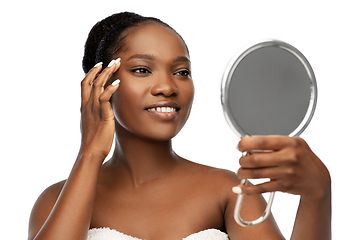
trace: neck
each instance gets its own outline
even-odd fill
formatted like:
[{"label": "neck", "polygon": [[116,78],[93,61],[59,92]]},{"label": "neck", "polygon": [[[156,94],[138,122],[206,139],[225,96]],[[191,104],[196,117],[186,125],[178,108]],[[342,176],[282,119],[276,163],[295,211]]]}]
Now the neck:
[{"label": "neck", "polygon": [[123,129],[122,129],[120,134],[116,133],[115,148],[114,153],[109,163],[117,167],[121,173],[122,177],[128,177],[133,182],[134,186],[140,186],[141,184],[165,175],[170,170],[175,166],[179,159],[172,149],[171,140],[163,141],[155,141],[139,137]]}]

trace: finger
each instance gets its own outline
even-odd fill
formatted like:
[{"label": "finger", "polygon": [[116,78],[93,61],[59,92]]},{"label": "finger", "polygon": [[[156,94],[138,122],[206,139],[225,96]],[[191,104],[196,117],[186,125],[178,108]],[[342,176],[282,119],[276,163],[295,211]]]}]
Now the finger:
[{"label": "finger", "polygon": [[97,101],[100,95],[104,91],[104,87],[112,75],[112,74],[116,72],[120,66],[120,58],[115,59],[117,60],[112,60],[109,64],[97,78],[96,81],[93,82],[93,98]]},{"label": "finger", "polygon": [[272,135],[268,136],[259,136],[243,137],[239,143],[238,145],[238,149],[242,152],[246,151],[267,150],[277,151],[286,147],[291,146],[298,144],[296,138],[285,136],[277,136]]},{"label": "finger", "polygon": [[114,73],[119,69],[120,65],[120,58],[111,61],[108,65],[96,79],[93,83],[92,86],[92,90],[90,94],[91,105],[90,103],[89,106],[91,108],[95,115],[100,117],[101,112],[99,99],[100,95],[104,92],[104,86],[108,80],[109,80],[113,73]]},{"label": "finger", "polygon": [[99,98],[101,111],[101,117],[103,120],[112,119],[114,115],[113,114],[112,107],[111,109],[110,99],[114,92],[118,89],[120,81],[121,80],[117,79],[112,84],[108,86],[105,90],[100,96]]},{"label": "finger", "polygon": [[237,187],[241,188],[241,194],[248,195],[260,194],[268,192],[282,191],[281,190],[279,187],[279,182],[276,180],[271,180],[273,181],[265,182],[260,184],[254,185],[241,185]]},{"label": "finger", "polygon": [[91,86],[94,81],[95,81],[97,74],[101,71],[102,67],[102,62],[99,62],[88,72],[83,80],[82,79],[81,86],[81,111],[83,110],[84,106],[88,103],[90,96],[91,90]]},{"label": "finger", "polygon": [[263,179],[267,178],[272,179],[277,179],[281,178],[284,174],[284,171],[283,173],[282,168],[276,167],[270,167],[268,168],[259,168],[251,169],[239,168],[237,174],[240,178],[241,179]]},{"label": "finger", "polygon": [[257,152],[249,154],[240,158],[239,162],[241,167],[244,168],[255,168],[274,167],[279,166],[283,164],[288,161],[288,157],[284,153],[280,151],[275,151],[277,152],[271,151],[272,152],[266,151],[268,152]]}]

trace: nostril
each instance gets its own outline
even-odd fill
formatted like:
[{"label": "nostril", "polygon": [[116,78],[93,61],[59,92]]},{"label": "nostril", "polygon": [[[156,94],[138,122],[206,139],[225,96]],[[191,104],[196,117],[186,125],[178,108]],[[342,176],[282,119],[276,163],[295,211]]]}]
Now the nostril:
[{"label": "nostril", "polygon": [[160,83],[155,85],[154,85],[151,90],[152,95],[156,96],[158,95],[162,95],[168,97],[175,96],[178,94],[178,90],[177,86],[173,83]]}]

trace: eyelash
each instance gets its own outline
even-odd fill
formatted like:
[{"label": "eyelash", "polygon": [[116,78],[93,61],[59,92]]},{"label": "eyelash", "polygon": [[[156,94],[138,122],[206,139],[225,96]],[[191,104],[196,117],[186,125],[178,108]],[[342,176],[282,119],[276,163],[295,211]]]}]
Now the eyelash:
[{"label": "eyelash", "polygon": [[131,71],[138,74],[146,74],[151,73],[149,70],[143,67],[138,67],[140,68],[132,69]]},{"label": "eyelash", "polygon": [[[142,74],[147,74],[152,73],[149,70],[143,67],[138,67],[140,68],[136,68],[131,70],[133,73]],[[185,69],[174,73],[174,75],[179,75],[183,77],[187,77],[191,76],[191,71],[187,69]]]},{"label": "eyelash", "polygon": [[184,77],[188,77],[192,75],[191,74],[190,70],[186,69],[187,70],[182,70],[175,73],[175,75],[179,75]]}]

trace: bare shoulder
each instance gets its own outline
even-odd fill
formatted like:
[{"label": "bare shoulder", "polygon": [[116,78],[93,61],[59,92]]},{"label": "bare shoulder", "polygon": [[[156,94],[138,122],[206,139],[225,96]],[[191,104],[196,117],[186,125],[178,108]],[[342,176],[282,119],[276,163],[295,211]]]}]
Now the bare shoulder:
[{"label": "bare shoulder", "polygon": [[57,199],[66,181],[67,180],[63,180],[50,186],[43,191],[40,195],[35,203],[34,208],[39,202],[42,206],[47,205],[49,204],[53,206]]},{"label": "bare shoulder", "polygon": [[[195,182],[198,184],[204,183],[203,186],[207,184],[209,192],[215,193],[211,196],[218,202],[223,214],[223,218],[226,231],[231,239],[244,239],[242,238],[251,239],[283,239],[283,238],[272,215],[263,223],[255,228],[244,228],[239,226],[234,219],[234,212],[237,196],[237,194],[232,193],[232,187],[240,184],[240,180],[236,173],[225,169],[221,169],[195,163],[189,161],[189,167],[195,170],[197,175],[206,181],[199,181]],[[262,215],[265,208],[266,203],[262,196],[263,195],[248,195],[244,197],[241,216],[245,219],[255,219]]]},{"label": "bare shoulder", "polygon": [[225,169],[217,168],[201,164],[186,160],[187,169],[190,174],[194,174],[199,176],[204,179],[207,183],[211,183],[212,185],[221,187],[222,188],[226,187],[230,187],[230,191],[233,186],[239,185],[240,181],[240,180],[236,173],[232,171]]},{"label": "bare shoulder", "polygon": [[50,213],[66,181],[67,180],[62,181],[54,184],[45,189],[40,195],[36,201],[31,212],[29,222],[29,237],[31,236],[35,236],[37,232],[41,227],[46,220]]}]

